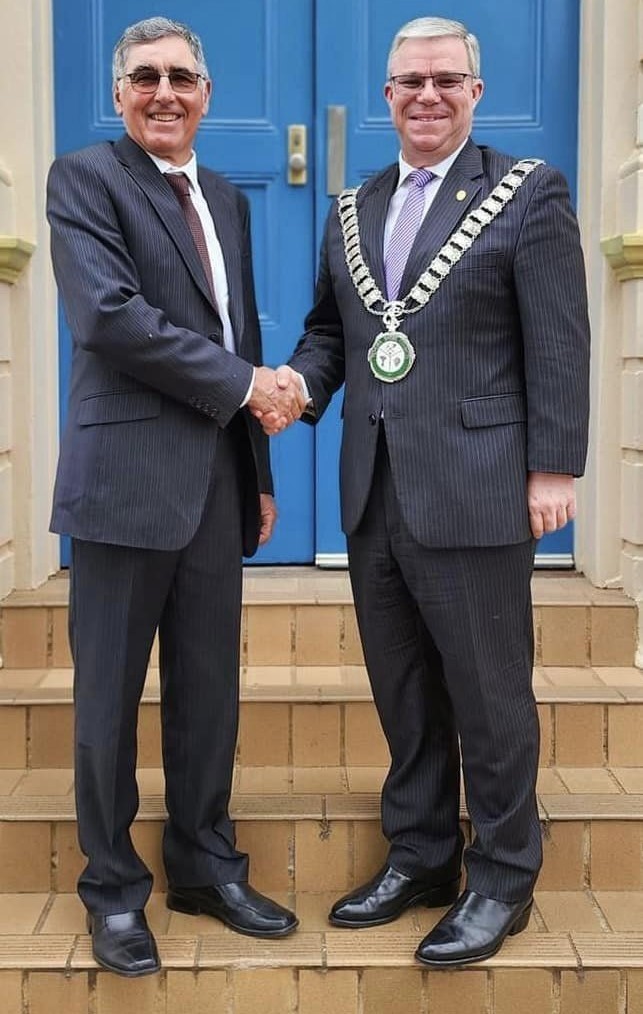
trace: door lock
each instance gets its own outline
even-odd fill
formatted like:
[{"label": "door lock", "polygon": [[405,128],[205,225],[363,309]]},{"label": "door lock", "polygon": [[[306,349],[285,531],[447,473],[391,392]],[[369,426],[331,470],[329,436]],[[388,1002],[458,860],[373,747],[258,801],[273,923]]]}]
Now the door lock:
[{"label": "door lock", "polygon": [[290,124],[288,128],[288,184],[301,187],[307,183],[307,127],[302,124]]}]

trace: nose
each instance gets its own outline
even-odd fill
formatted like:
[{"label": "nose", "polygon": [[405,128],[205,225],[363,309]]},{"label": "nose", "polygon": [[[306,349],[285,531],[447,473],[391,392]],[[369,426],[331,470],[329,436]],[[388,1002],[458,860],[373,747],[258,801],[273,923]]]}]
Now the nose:
[{"label": "nose", "polygon": [[432,77],[425,77],[423,81],[423,86],[418,92],[416,98],[421,101],[439,101],[440,97],[439,93],[435,87]]},{"label": "nose", "polygon": [[158,85],[155,94],[155,98],[158,100],[172,100],[174,96],[174,93],[170,85],[169,78],[165,75],[160,77]]}]

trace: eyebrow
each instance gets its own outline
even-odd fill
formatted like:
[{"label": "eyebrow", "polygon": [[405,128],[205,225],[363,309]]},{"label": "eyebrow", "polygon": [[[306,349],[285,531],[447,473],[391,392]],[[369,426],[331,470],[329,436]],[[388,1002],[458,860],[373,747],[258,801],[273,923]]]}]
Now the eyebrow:
[{"label": "eyebrow", "polygon": [[[133,73],[137,71],[144,71],[148,70],[156,72],[160,72],[158,66],[148,63],[144,63],[142,64],[137,64],[129,73]],[[190,73],[196,73],[196,71],[184,65],[171,65],[168,72],[177,71],[187,71]]]}]

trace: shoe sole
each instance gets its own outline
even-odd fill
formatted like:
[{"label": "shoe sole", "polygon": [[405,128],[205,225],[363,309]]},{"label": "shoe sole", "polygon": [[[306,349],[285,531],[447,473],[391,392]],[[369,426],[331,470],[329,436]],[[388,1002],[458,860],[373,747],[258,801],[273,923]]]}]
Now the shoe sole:
[{"label": "shoe sole", "polygon": [[439,961],[425,959],[416,952],[414,957],[425,966],[437,969],[453,970],[468,965],[480,963],[495,955],[501,948],[507,937],[516,935],[525,930],[528,925],[533,905],[533,899],[513,923],[506,934],[495,947],[483,953],[471,957]]},{"label": "shoe sole", "polygon": [[421,892],[407,901],[389,916],[370,920],[354,920],[342,919],[329,914],[328,919],[331,924],[338,927],[356,929],[373,927],[390,923],[394,921],[410,908],[420,905],[429,908],[444,907],[453,904],[458,898],[460,891],[460,876],[450,882]]},{"label": "shoe sole", "polygon": [[299,920],[295,920],[293,924],[283,929],[262,931],[244,928],[222,914],[213,912],[186,900],[174,893],[169,893],[166,898],[166,904],[168,909],[184,914],[193,916],[204,915],[217,919],[233,930],[243,935],[260,938],[280,938],[291,934],[299,926]]}]

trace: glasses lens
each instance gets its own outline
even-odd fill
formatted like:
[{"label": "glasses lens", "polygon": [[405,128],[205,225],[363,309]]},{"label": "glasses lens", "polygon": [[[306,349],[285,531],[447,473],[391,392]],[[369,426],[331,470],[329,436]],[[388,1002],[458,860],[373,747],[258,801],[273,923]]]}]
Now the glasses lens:
[{"label": "glasses lens", "polygon": [[436,89],[442,92],[448,92],[462,89],[465,78],[465,74],[440,74],[433,77],[433,82]]},{"label": "glasses lens", "polygon": [[175,92],[183,93],[195,91],[199,78],[199,74],[183,69],[178,69],[170,72],[168,76],[170,85]]},{"label": "glasses lens", "polygon": [[141,69],[135,71],[128,75],[132,86],[135,90],[143,93],[156,91],[158,87],[160,79],[159,73],[153,69]]},{"label": "glasses lens", "polygon": [[464,81],[468,75],[463,73],[440,73],[442,74],[424,76],[418,75],[402,75],[396,76],[392,79],[397,90],[404,93],[418,92],[423,89],[426,81],[430,80],[437,91],[442,92],[454,92],[463,88]]},{"label": "glasses lens", "polygon": [[417,75],[402,75],[396,77],[394,80],[398,88],[402,91],[417,91],[422,90],[425,78]]}]

